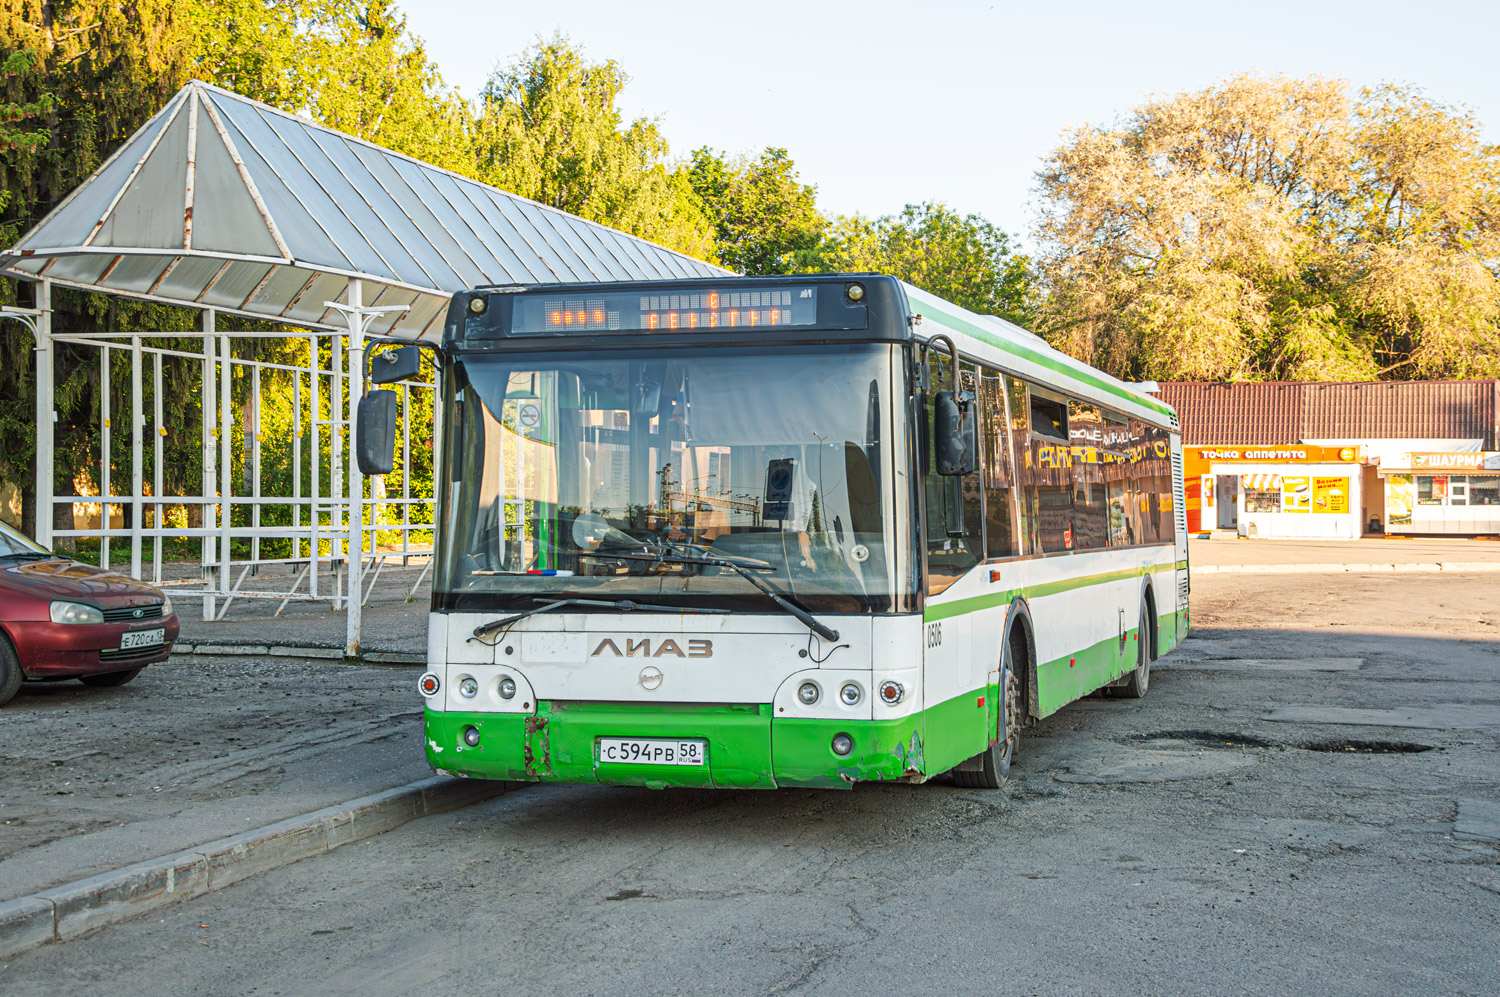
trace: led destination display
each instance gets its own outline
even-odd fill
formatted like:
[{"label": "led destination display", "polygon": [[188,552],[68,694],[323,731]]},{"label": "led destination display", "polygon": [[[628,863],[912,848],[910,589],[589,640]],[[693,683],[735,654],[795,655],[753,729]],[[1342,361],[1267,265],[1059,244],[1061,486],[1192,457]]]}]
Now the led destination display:
[{"label": "led destination display", "polygon": [[811,326],[817,324],[818,286],[795,286],[752,290],[742,289],[646,294],[632,291],[522,296],[515,301],[510,330],[512,335],[618,332],[663,332]]}]

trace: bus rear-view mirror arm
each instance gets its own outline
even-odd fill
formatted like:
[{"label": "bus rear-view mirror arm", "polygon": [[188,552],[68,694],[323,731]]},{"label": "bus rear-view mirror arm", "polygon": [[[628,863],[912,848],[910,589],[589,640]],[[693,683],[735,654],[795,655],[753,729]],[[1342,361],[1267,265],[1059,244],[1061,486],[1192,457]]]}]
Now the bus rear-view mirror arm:
[{"label": "bus rear-view mirror arm", "polygon": [[[382,475],[394,471],[394,448],[396,433],[397,392],[386,389],[368,390],[360,399],[357,406],[354,445],[357,466],[363,475]],[[366,384],[388,384],[413,379],[419,375],[421,366],[420,345],[412,344],[375,353],[371,350]]]},{"label": "bus rear-view mirror arm", "polygon": [[[934,393],[933,442],[935,448],[935,465],[937,473],[944,476],[960,476],[975,473],[978,469],[977,440],[977,398],[973,392],[960,387],[958,358],[955,344],[948,336],[940,334],[930,338],[923,356],[924,365],[929,362],[932,350],[940,342],[945,345],[951,359],[951,379],[949,388]],[[961,517],[962,504],[960,494],[958,508]]]}]

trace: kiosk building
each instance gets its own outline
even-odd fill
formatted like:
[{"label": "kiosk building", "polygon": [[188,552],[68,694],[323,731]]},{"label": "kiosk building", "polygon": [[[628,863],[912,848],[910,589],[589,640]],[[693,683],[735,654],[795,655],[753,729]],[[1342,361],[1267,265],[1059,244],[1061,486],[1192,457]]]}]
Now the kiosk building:
[{"label": "kiosk building", "polygon": [[1235,384],[1196,382],[1162,383],[1158,395],[1177,409],[1182,428],[1188,528],[1194,532],[1230,531],[1245,537],[1334,540],[1355,539],[1367,533],[1426,535],[1500,535],[1500,380],[1414,382],[1266,382]]}]

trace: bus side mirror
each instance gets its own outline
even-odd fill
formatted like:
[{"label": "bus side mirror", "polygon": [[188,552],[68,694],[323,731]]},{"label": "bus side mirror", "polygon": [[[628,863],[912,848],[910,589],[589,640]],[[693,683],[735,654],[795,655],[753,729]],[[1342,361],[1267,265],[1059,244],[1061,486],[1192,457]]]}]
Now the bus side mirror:
[{"label": "bus side mirror", "polygon": [[420,373],[420,347],[414,345],[384,351],[373,355],[370,364],[369,379],[372,383],[387,384],[415,378]]},{"label": "bus side mirror", "polygon": [[934,398],[934,441],[936,448],[936,469],[938,474],[946,476],[960,476],[974,473],[978,470],[977,441],[977,400],[972,391],[938,391]]},{"label": "bus side mirror", "polygon": [[394,449],[398,393],[390,390],[373,390],[360,399],[357,409],[355,445],[357,466],[363,475],[381,475],[391,473],[394,468]]}]

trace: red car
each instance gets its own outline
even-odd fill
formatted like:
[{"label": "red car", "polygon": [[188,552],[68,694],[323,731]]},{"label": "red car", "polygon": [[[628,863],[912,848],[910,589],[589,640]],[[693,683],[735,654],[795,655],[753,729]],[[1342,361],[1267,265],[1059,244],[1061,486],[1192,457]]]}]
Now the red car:
[{"label": "red car", "polygon": [[73,677],[93,686],[119,686],[133,679],[145,665],[167,659],[180,629],[170,600],[158,589],[126,576],[57,556],[0,521],[0,705],[14,697],[24,680],[54,681]]}]

